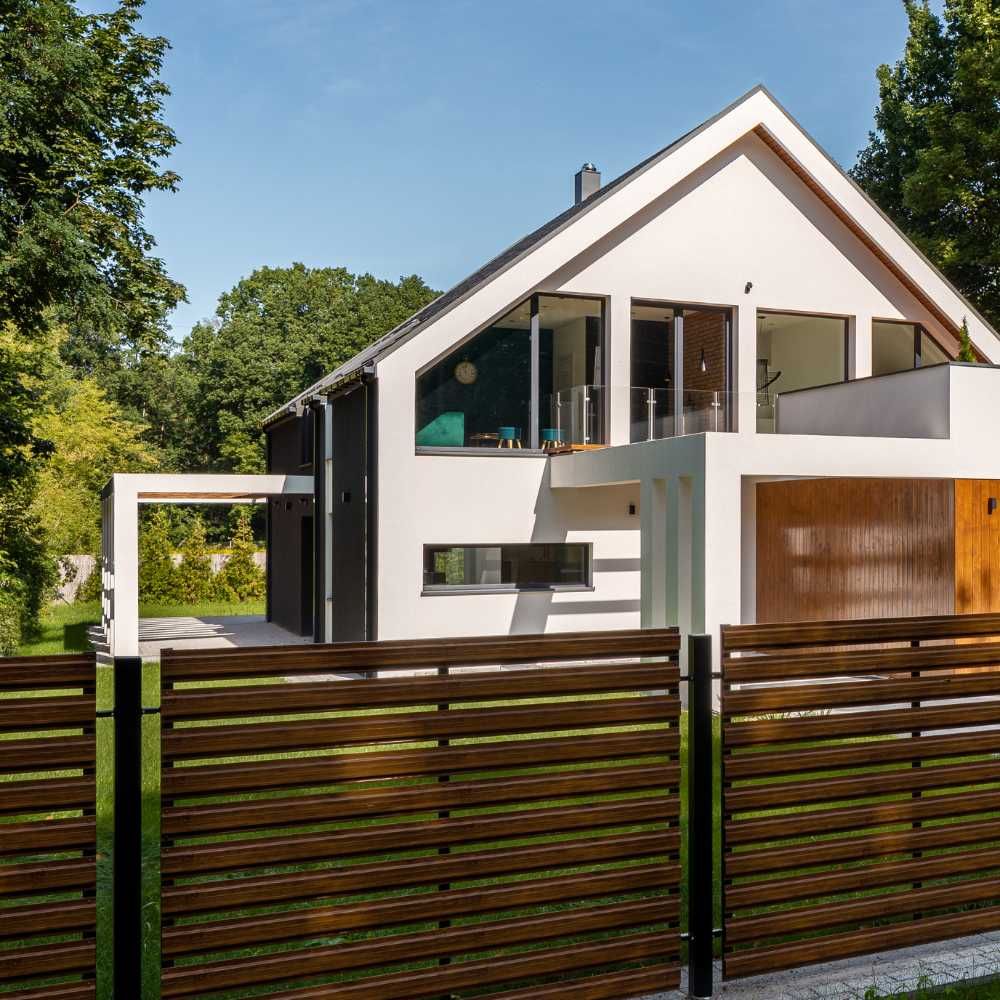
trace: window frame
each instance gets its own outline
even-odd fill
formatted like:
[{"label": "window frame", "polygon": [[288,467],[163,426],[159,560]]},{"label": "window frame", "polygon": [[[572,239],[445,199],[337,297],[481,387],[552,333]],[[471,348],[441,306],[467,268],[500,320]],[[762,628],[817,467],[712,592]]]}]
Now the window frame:
[{"label": "window frame", "polygon": [[[539,290],[510,304],[459,342],[453,345],[414,373],[414,387],[413,436],[415,441],[417,432],[419,400],[419,382],[422,377],[520,306],[527,304],[529,309],[529,327],[531,379],[528,424],[528,447],[516,450],[523,454],[547,456],[539,441],[541,391],[540,380],[540,323],[539,302],[541,298],[554,298],[590,301],[600,303],[602,376],[605,391],[608,385],[608,335],[607,330],[608,296],[591,293]],[[466,445],[461,447],[415,445],[415,454],[420,455],[458,455],[481,454],[485,456],[508,457],[502,449],[477,448]],[[610,437],[610,407],[609,392],[603,391],[601,425],[604,439],[601,443],[606,445]]]},{"label": "window frame", "polygon": [[[421,596],[504,594],[544,594],[574,592],[591,592],[595,589],[593,581],[593,542],[535,541],[527,542],[489,543],[425,543],[422,547],[422,564],[421,571],[422,581]],[[580,546],[584,553],[584,571],[585,583],[524,585],[510,584],[429,584],[424,581],[428,550],[481,548],[485,549],[524,548],[547,546]]]},{"label": "window frame", "polygon": [[913,327],[913,364],[910,368],[900,369],[894,372],[886,372],[879,375],[871,374],[875,377],[920,369],[924,366],[922,359],[924,335],[949,361],[943,362],[934,362],[927,367],[932,367],[938,364],[950,363],[956,360],[921,322],[906,319],[873,317],[871,322],[872,362],[874,362],[875,342],[875,324]]}]

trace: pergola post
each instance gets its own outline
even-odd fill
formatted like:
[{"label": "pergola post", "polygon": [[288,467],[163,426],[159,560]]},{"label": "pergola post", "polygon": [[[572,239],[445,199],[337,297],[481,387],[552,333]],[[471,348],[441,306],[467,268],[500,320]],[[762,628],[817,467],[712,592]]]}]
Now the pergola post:
[{"label": "pergola post", "polygon": [[109,652],[112,657],[139,657],[138,560],[138,499],[136,489],[122,476],[116,475],[112,477],[111,574],[111,593],[112,623],[108,634]]}]

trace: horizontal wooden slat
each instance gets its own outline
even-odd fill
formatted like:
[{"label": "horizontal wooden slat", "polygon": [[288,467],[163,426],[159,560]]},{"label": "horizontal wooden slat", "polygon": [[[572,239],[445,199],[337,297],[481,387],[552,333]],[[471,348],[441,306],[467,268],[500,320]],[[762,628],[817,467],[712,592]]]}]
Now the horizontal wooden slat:
[{"label": "horizontal wooden slat", "polygon": [[649,696],[641,698],[499,709],[462,709],[382,716],[218,726],[184,727],[163,732],[162,746],[165,759],[262,753],[269,751],[357,745],[535,732],[645,722],[654,723],[679,719],[679,706],[676,698]]},{"label": "horizontal wooden slat", "polygon": [[975,785],[1000,781],[1000,759],[967,763],[886,770],[865,774],[820,778],[808,781],[776,782],[749,787],[743,786],[726,790],[724,794],[725,811],[732,813],[754,810],[788,808],[804,805],[895,794],[902,792]]},{"label": "horizontal wooden slat", "polygon": [[[16,995],[16,1000],[93,1000],[96,996],[96,984],[93,980],[67,983],[32,989],[19,989]],[[15,1000],[13,995],[10,1000]]]},{"label": "horizontal wooden slat", "polygon": [[51,851],[90,847],[95,843],[96,825],[92,816],[39,822],[0,824],[0,856],[19,854],[39,854]]},{"label": "horizontal wooden slat", "polygon": [[18,657],[0,658],[0,690],[36,690],[94,686],[96,682],[96,657],[94,653],[60,656]]},{"label": "horizontal wooden slat", "polygon": [[61,973],[84,972],[94,968],[96,954],[94,940],[58,942],[30,947],[0,951],[0,983]]},{"label": "horizontal wooden slat", "polygon": [[0,773],[19,773],[58,769],[68,769],[93,765],[96,759],[96,741],[92,734],[70,736],[42,737],[27,739],[0,740]]},{"label": "horizontal wooden slat", "polygon": [[174,876],[372,854],[391,851],[453,846],[542,833],[551,835],[582,830],[594,830],[667,820],[678,815],[678,797],[659,795],[596,805],[533,809],[526,812],[503,812],[502,830],[478,817],[366,827],[352,830],[217,842],[164,847],[161,857],[163,874]]},{"label": "horizontal wooden slat", "polygon": [[96,928],[96,907],[93,899],[63,900],[27,906],[0,908],[0,939],[26,938],[38,935],[92,929]]},{"label": "horizontal wooden slat", "polygon": [[914,737],[908,734],[901,739],[866,740],[859,743],[802,748],[783,748],[779,751],[746,752],[727,755],[725,762],[727,780],[735,781],[759,777],[774,777],[821,770],[827,771],[864,765],[915,761],[958,756],[970,756],[1000,752],[1000,729],[986,730],[978,729],[974,732]]},{"label": "horizontal wooden slat", "polygon": [[964,851],[914,860],[878,864],[798,876],[787,876],[726,887],[726,907],[731,910],[856,891],[981,872],[1000,867],[1000,847],[977,851]]},{"label": "horizontal wooden slat", "polygon": [[551,740],[542,739],[385,752],[373,752],[251,762],[168,768],[162,777],[162,792],[168,798],[201,793],[218,795],[230,792],[328,784],[350,780],[459,773],[493,768],[605,760],[679,753],[679,731],[676,727],[670,730],[586,737],[567,737]]},{"label": "horizontal wooden slat", "polygon": [[1000,789],[986,791],[938,795],[917,800],[905,799],[867,805],[810,811],[797,814],[774,816],[725,823],[726,842],[729,846],[804,836],[819,836],[840,831],[892,825],[896,823],[915,822],[940,818],[956,818],[1000,809]]},{"label": "horizontal wooden slat", "polygon": [[59,889],[92,889],[96,883],[96,861],[92,858],[67,859],[30,863],[0,865],[0,895],[22,895]]},{"label": "horizontal wooden slat", "polygon": [[725,658],[723,663],[725,684],[772,683],[795,679],[844,678],[928,672],[932,673],[963,667],[989,667],[1000,664],[1000,643],[875,649],[843,649],[788,653],[784,652]]},{"label": "horizontal wooden slat", "polygon": [[955,727],[966,727],[995,724],[1000,713],[1000,701],[957,704],[941,707],[925,707],[863,712],[853,712],[817,717],[768,720],[726,724],[723,728],[725,747],[749,746],[770,743],[814,740],[838,737],[853,737]]},{"label": "horizontal wooden slat", "polygon": [[788,934],[801,933],[875,920],[882,920],[886,917],[930,912],[937,909],[960,907],[968,904],[1000,901],[1000,878],[987,878],[936,886],[875,895],[867,898],[824,903],[728,920],[726,924],[726,943],[735,944]]},{"label": "horizontal wooden slat", "polygon": [[837,935],[828,935],[771,947],[726,954],[724,961],[724,974],[727,979],[758,974],[775,969],[786,969],[821,961],[828,961],[916,945],[1000,929],[1000,907],[990,907],[962,913],[861,930]]},{"label": "horizontal wooden slat", "polygon": [[483,701],[493,698],[512,698],[591,694],[621,691],[662,689],[678,684],[679,670],[676,664],[601,666],[573,667],[556,666],[539,669],[471,674],[460,677],[422,676],[378,681],[364,680],[251,686],[247,687],[179,689],[163,692],[162,716],[171,720],[246,716],[254,714],[280,714],[296,712]]},{"label": "horizontal wooden slat", "polygon": [[867,860],[896,854],[970,845],[983,845],[995,840],[1000,841],[1000,818],[966,823],[953,823],[859,837],[840,837],[820,841],[812,840],[804,844],[726,853],[725,870],[728,877],[737,877],[834,863]]},{"label": "horizontal wooden slat", "polygon": [[827,645],[869,644],[936,640],[1000,635],[1000,615],[990,613],[971,615],[945,615],[807,622],[723,626],[721,633],[724,651],[764,650],[781,647],[788,648]]},{"label": "horizontal wooden slat", "polygon": [[1000,694],[1000,670],[983,673],[932,677],[915,679],[899,676],[886,679],[836,683],[791,685],[743,690],[726,693],[724,712],[726,716],[780,711],[821,710],[905,702],[992,696]]},{"label": "horizontal wooden slat", "polygon": [[628,630],[557,635],[535,635],[456,639],[443,643],[438,639],[428,640],[287,647],[283,649],[262,649],[251,652],[237,650],[221,652],[167,650],[161,660],[161,677],[166,682],[203,679],[350,672],[365,670],[412,669],[423,667],[506,664],[646,656],[676,656],[679,649],[679,635],[676,629]]},{"label": "horizontal wooden slat", "polygon": [[680,778],[679,764],[602,768],[537,776],[430,784],[405,788],[391,788],[323,795],[256,800],[210,805],[170,807],[163,810],[162,829],[165,835],[180,836],[211,832],[286,826],[302,823],[329,822],[365,816],[387,815],[443,809],[451,810],[479,806],[663,787],[677,786]]},{"label": "horizontal wooden slat", "polygon": [[0,731],[8,732],[35,729],[51,729],[89,725],[95,722],[96,703],[94,694],[56,696],[35,698],[31,697],[0,700]]},{"label": "horizontal wooden slat", "polygon": [[531,977],[585,969],[609,964],[671,957],[676,942],[660,932],[556,949],[529,952],[517,956],[459,963],[440,968],[419,970],[369,977],[354,983],[302,988],[270,994],[271,1000],[334,1000],[417,1000],[457,989],[511,983]]},{"label": "horizontal wooden slat", "polygon": [[219,951],[265,942],[318,937],[344,932],[482,914],[548,903],[593,899],[632,892],[674,888],[678,885],[679,867],[675,864],[652,864],[607,872],[523,881],[500,887],[482,886],[363,903],[257,915],[245,918],[176,925],[163,930],[163,953],[170,957],[201,952]]},{"label": "horizontal wooden slat", "polygon": [[164,971],[162,996],[172,997],[308,977],[369,967],[383,967],[430,958],[451,957],[526,943],[540,942],[592,932],[628,928],[666,922],[670,908],[662,899],[566,911],[560,913],[384,937],[372,940],[338,944],[334,946],[172,968]]},{"label": "horizontal wooden slat", "polygon": [[336,896],[352,892],[436,884],[573,866],[670,854],[679,851],[679,830],[649,832],[616,837],[593,838],[536,847],[474,852],[368,864],[319,871],[285,872],[270,876],[183,884],[163,889],[163,911],[173,916],[213,910],[229,910],[267,903]]},{"label": "horizontal wooden slat", "polygon": [[97,785],[93,776],[77,777],[59,777],[25,781],[5,782],[0,786],[0,814],[13,814],[52,811],[64,811],[94,805]]}]

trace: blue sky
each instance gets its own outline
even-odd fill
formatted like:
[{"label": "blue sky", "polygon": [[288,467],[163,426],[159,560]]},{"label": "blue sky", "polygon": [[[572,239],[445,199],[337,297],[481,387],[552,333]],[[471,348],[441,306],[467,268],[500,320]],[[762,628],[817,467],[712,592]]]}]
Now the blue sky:
[{"label": "blue sky", "polygon": [[572,175],[584,160],[593,160],[609,180],[763,81],[833,156],[848,167],[865,141],[877,96],[875,66],[899,58],[907,29],[900,0],[602,0],[188,0],[147,0],[144,31],[166,35],[173,45],[163,73],[172,90],[167,116],[182,142],[169,164],[184,177],[179,194],[152,196],[147,218],[172,275],[187,286],[190,300],[170,318],[176,338],[213,313],[218,295],[260,265],[339,265],[389,278],[416,272],[443,290],[572,201]]}]

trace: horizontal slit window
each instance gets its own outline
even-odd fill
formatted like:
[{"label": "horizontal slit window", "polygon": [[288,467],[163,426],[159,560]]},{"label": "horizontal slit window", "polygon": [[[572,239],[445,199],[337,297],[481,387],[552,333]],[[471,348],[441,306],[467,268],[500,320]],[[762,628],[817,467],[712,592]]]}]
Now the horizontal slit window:
[{"label": "horizontal slit window", "polygon": [[459,591],[548,590],[564,588],[585,588],[591,586],[591,545],[584,543],[528,543],[503,545],[447,546],[428,545],[424,547],[424,589],[430,591]]}]

